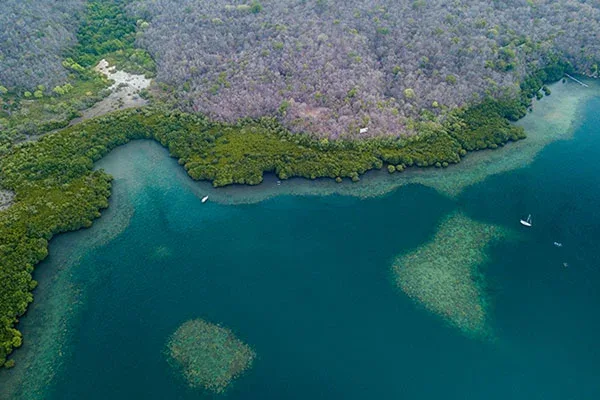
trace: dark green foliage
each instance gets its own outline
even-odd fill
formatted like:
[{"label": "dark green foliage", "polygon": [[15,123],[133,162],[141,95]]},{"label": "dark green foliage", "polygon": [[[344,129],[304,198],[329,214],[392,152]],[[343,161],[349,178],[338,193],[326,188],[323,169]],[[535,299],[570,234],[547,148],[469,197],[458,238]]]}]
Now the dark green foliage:
[{"label": "dark green foliage", "polygon": [[544,95],[549,96],[551,94],[551,90],[545,85],[542,88],[543,93],[544,91]]},{"label": "dark green foliage", "polygon": [[145,50],[134,48],[126,48],[128,49],[118,50],[103,57],[108,61],[110,65],[115,65],[121,70],[135,74],[143,74],[147,77],[150,78],[155,76],[155,72],[156,66],[154,61]]},{"label": "dark green foliage", "polygon": [[514,50],[508,47],[504,47],[499,49],[498,56],[498,60],[494,63],[494,68],[499,71],[506,72],[513,70],[515,68],[515,64],[516,54]]},{"label": "dark green foliage", "polygon": [[257,14],[261,12],[262,10],[262,5],[257,1],[253,1],[250,6],[250,9],[252,13]]},{"label": "dark green foliage", "polygon": [[71,50],[70,56],[81,65],[85,67],[91,67],[103,58],[108,58],[111,63],[121,69],[134,73],[154,73],[155,65],[148,53],[143,50],[134,48],[135,34],[138,27],[135,20],[128,16],[124,8],[127,2],[123,0],[111,0],[107,1],[93,0],[88,2],[86,13],[77,33],[78,45]]},{"label": "dark green foliage", "polygon": [[546,67],[537,70],[531,74],[522,82],[520,86],[522,93],[522,100],[524,104],[529,105],[528,99],[533,98],[545,84],[555,82],[561,79],[565,73],[573,73],[573,68],[571,64],[558,57],[550,57],[551,60]]},{"label": "dark green foliage", "polygon": [[507,142],[521,139],[525,137],[524,130],[509,123],[508,119],[515,120],[525,115],[527,109],[520,102],[512,100],[497,101],[489,99],[481,104],[456,113],[459,118],[455,121],[449,122],[450,130],[450,135],[458,141],[464,149],[470,151],[491,148],[503,144]]},{"label": "dark green foliage", "polygon": [[77,34],[78,44],[73,51],[73,58],[80,64],[84,66],[94,66],[99,60],[99,56],[127,48],[133,47],[136,27],[135,21],[128,17],[121,8],[122,1],[116,0],[110,1],[90,1],[87,6],[86,14]]},{"label": "dark green foliage", "polygon": [[[18,317],[23,314],[32,298],[31,290],[35,289],[36,282],[32,280],[31,273],[35,265],[47,256],[47,241],[56,233],[72,230],[91,225],[91,221],[99,216],[99,209],[109,206],[107,200],[110,193],[110,177],[101,172],[91,172],[85,160],[76,160],[64,166],[59,165],[48,160],[28,160],[29,165],[38,164],[40,168],[49,168],[44,173],[40,173],[37,181],[24,180],[16,183],[17,201],[8,211],[0,212],[0,280],[2,284],[0,288],[0,365],[4,364],[9,353],[21,344],[21,335],[14,327]],[[62,172],[73,179],[58,177]]]}]

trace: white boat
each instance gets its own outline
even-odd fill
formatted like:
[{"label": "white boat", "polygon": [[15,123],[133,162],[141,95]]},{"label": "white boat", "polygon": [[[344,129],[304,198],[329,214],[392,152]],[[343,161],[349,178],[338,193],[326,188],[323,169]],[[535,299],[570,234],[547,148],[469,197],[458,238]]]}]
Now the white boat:
[{"label": "white boat", "polygon": [[201,200],[202,203],[204,203],[208,200],[209,196],[207,195],[208,196],[204,196]]},{"label": "white boat", "polygon": [[554,242],[554,245],[557,247],[562,247],[562,243],[558,242]]},{"label": "white boat", "polygon": [[531,227],[532,225],[532,223],[531,214],[529,214],[526,220],[521,219],[520,222],[523,225],[527,227]]}]

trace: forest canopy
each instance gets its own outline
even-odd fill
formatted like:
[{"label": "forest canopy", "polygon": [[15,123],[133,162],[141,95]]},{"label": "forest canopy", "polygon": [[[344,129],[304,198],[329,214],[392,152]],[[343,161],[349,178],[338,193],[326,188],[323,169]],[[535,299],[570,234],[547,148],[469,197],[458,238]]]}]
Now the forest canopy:
[{"label": "forest canopy", "polygon": [[358,136],[361,128],[370,128],[362,135],[377,136],[415,133],[409,121],[440,117],[446,109],[479,101],[486,95],[516,95],[524,78],[533,71],[561,58],[567,60],[580,72],[597,75],[597,61],[600,57],[600,7],[597,1],[573,0],[512,0],[504,1],[470,0],[368,0],[262,0],[258,1],[214,0],[136,0],[129,8],[136,18],[144,21],[144,28],[138,34],[137,44],[150,52],[158,65],[158,80],[174,87],[172,98],[186,111],[200,112],[214,119],[230,122],[245,117],[277,116],[290,130],[309,132],[330,138]]},{"label": "forest canopy", "polygon": [[186,112],[197,112],[217,121],[234,122],[242,118],[276,117],[289,131],[310,133],[326,138],[416,135],[415,122],[436,120],[441,123],[453,108],[480,103],[487,98],[517,97],[528,76],[547,65],[563,61],[580,73],[598,76],[600,4],[589,0],[519,0],[497,1],[469,0],[315,0],[106,0],[26,1],[6,0],[0,18],[0,90],[49,95],[80,67],[91,67],[103,56],[128,71],[155,75],[169,103]]},{"label": "forest canopy", "polygon": [[2,0],[0,14],[0,84],[6,88],[21,87],[32,89],[40,85],[50,88],[63,83],[68,73],[62,64],[64,51],[76,43],[75,33],[78,27],[78,18],[85,7],[85,0],[62,0],[58,1],[38,0]]}]

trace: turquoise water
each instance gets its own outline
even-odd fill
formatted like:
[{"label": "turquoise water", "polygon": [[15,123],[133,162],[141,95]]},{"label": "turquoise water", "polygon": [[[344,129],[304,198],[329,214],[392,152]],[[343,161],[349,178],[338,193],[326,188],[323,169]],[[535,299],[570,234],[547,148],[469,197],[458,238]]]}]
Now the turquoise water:
[{"label": "turquoise water", "polygon": [[[451,197],[414,182],[377,197],[273,195],[280,188],[271,184],[266,200],[258,201],[262,188],[231,189],[227,197],[245,189],[253,199],[251,204],[224,204],[216,191],[204,205],[198,198],[209,190],[206,185],[192,183],[166,151],[153,142],[137,141],[114,151],[99,164],[116,177],[111,207],[91,229],[59,236],[51,242],[49,258],[35,271],[40,284],[33,307],[20,324],[27,342],[15,356],[18,366],[0,376],[0,395],[9,398],[86,399],[187,399],[210,398],[245,399],[392,399],[600,399],[600,318],[596,309],[600,306],[600,204],[600,97],[591,97],[580,105],[574,139],[548,144],[535,160],[521,163],[522,168],[479,179]],[[490,303],[489,320],[495,336],[490,339],[473,339],[410,298],[397,288],[391,267],[396,257],[430,242],[442,220],[457,210],[474,221],[500,226],[511,233],[511,238],[490,245],[482,271]],[[228,327],[258,354],[253,366],[222,395],[191,389],[165,359],[166,339],[183,323],[197,317]],[[533,213],[534,228],[522,229],[517,220]]]}]

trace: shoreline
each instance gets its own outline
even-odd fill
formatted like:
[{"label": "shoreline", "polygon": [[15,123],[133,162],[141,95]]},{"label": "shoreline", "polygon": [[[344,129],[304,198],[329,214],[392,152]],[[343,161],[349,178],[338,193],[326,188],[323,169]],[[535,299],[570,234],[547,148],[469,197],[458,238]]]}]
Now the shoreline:
[{"label": "shoreline", "polygon": [[[102,212],[102,218],[95,220],[91,229],[81,229],[56,235],[50,240],[48,257],[36,266],[32,276],[39,282],[33,293],[35,301],[31,303],[17,326],[24,334],[23,346],[12,353],[11,358],[16,361],[15,367],[7,370],[0,369],[0,398],[33,399],[44,398],[44,391],[50,384],[60,370],[63,361],[68,355],[64,348],[65,344],[74,333],[72,327],[85,300],[85,290],[74,279],[75,268],[85,257],[87,252],[104,245],[115,239],[128,227],[135,210],[131,201],[132,193],[120,190],[120,186],[113,191],[109,200],[110,206]],[[135,188],[136,181],[133,177],[122,187]],[[73,241],[80,245],[69,245]]]},{"label": "shoreline", "polygon": [[[481,181],[489,176],[525,166],[548,144],[556,140],[568,139],[574,131],[580,104],[598,92],[598,88],[587,97],[567,83],[562,91],[553,89],[555,97],[550,96],[544,101],[535,104],[536,112],[518,122],[537,131],[526,139],[492,151],[471,152],[461,163],[446,169],[414,169],[398,174],[389,174],[384,171],[374,171],[366,174],[364,179],[356,183],[345,180],[341,185],[330,179],[325,178],[314,181],[302,178],[294,178],[277,185],[277,178],[270,174],[261,185],[253,186],[242,185],[214,189],[210,183],[193,181],[184,169],[179,166],[174,170],[183,178],[177,180],[191,187],[198,198],[210,191],[210,201],[227,204],[254,203],[280,195],[303,196],[346,195],[365,198],[383,195],[407,184],[422,184],[436,189],[440,193],[451,197],[454,192],[445,190],[450,187],[458,190],[457,194],[468,186]],[[62,357],[61,343],[52,343],[55,338],[52,332],[67,332],[72,329],[61,324],[66,315],[59,312],[53,331],[44,325],[36,327],[47,339],[32,343],[35,338],[26,331],[24,346],[13,354],[18,363],[13,370],[0,372],[0,380],[5,389],[13,388],[12,394],[28,378],[27,373],[33,368],[35,377],[40,373],[39,368],[47,368],[43,374],[55,375],[56,371],[53,357]],[[100,246],[118,236],[128,225],[126,198],[130,196],[113,189],[109,208],[103,211],[104,218],[95,221],[92,229],[72,232],[56,236],[50,246],[51,258],[44,263],[54,262],[56,241],[68,241],[75,236],[79,242],[82,235]],[[71,259],[73,254],[65,252],[63,268],[59,270],[36,268],[35,276],[42,282],[35,293],[36,301],[22,319],[25,326],[33,317],[33,325],[43,309],[48,316],[48,310],[64,309],[58,304],[53,304],[50,300],[60,301],[69,298],[66,294],[56,297],[61,285],[54,284],[60,280],[75,293],[78,289],[69,285],[71,269],[83,255]],[[143,141],[137,140],[113,150],[99,161],[96,167],[121,166],[128,161],[119,155],[131,146],[151,147],[150,155],[155,162],[177,161],[168,157],[167,150],[155,141]],[[56,351],[45,349],[52,354],[49,359],[40,359],[39,346],[44,346],[44,342],[56,347]],[[477,167],[478,172],[463,179],[458,179],[470,165]],[[489,157],[507,160],[509,154],[511,162],[496,165]],[[38,381],[41,389],[51,378],[40,376]],[[127,176],[127,181],[143,185],[135,176]],[[546,129],[553,124],[557,125],[549,136]],[[76,312],[77,302],[72,308],[67,307],[66,312]],[[93,237],[99,230],[104,233],[99,237]],[[525,146],[532,137],[533,144]],[[30,386],[28,390],[36,390]]]},{"label": "shoreline", "polygon": [[[340,184],[329,178],[310,179],[297,177],[281,180],[273,173],[265,173],[263,182],[254,186],[237,184],[216,188],[208,181],[187,180],[195,193],[201,198],[206,195],[210,195],[210,200],[223,204],[241,204],[254,203],[278,196],[345,195],[361,198],[368,198],[384,195],[404,185],[419,184],[432,188],[451,198],[457,197],[468,187],[483,181],[488,177],[528,166],[546,146],[556,141],[570,139],[577,127],[580,105],[596,95],[600,95],[600,82],[591,79],[586,81],[591,87],[585,88],[573,82],[558,82],[548,86],[552,89],[552,95],[545,97],[541,100],[533,100],[532,112],[514,124],[524,128],[527,134],[526,139],[507,143],[504,147],[469,152],[459,163],[450,165],[446,168],[423,168],[417,167],[407,168],[404,172],[391,174],[385,169],[367,171],[358,183],[345,179]],[[116,149],[105,157],[111,160],[111,154],[120,150]],[[182,169],[182,174],[187,175],[186,171]]]}]

